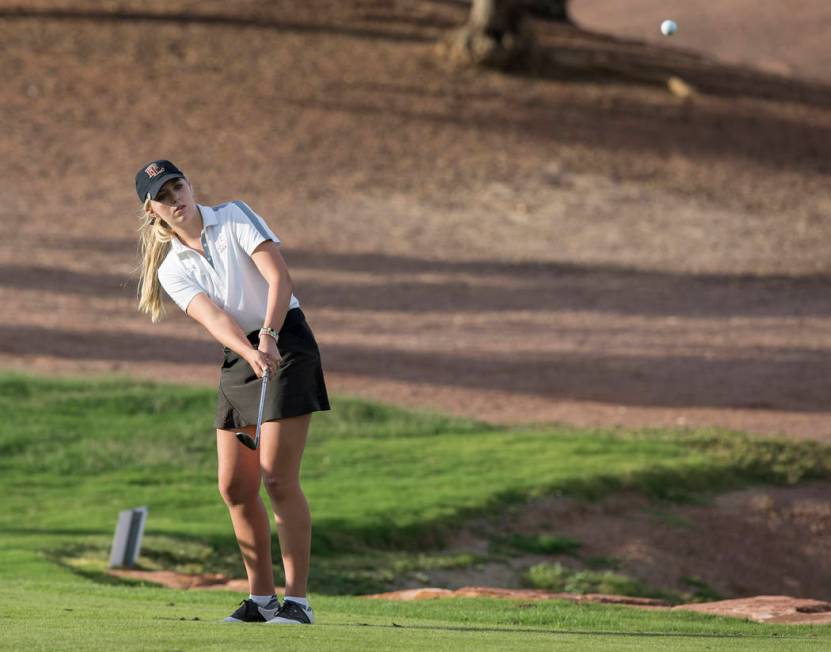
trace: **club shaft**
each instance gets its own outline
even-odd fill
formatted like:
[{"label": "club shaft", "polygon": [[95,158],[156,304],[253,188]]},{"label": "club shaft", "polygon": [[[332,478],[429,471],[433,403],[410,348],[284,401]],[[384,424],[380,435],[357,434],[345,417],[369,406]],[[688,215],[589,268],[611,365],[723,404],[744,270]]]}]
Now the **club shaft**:
[{"label": "club shaft", "polygon": [[258,412],[258,417],[255,438],[255,445],[258,445],[260,437],[261,427],[264,408],[266,395],[267,395],[267,388],[269,380],[269,373],[267,370],[263,376]]}]

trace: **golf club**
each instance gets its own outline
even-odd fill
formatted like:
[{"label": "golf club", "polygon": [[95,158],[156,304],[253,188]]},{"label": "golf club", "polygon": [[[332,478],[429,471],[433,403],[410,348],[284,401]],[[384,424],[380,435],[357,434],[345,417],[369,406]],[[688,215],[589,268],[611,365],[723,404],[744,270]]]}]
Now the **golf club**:
[{"label": "golf club", "polygon": [[269,370],[266,369],[262,378],[262,384],[259,404],[257,424],[255,437],[253,439],[247,434],[240,431],[235,434],[239,441],[250,449],[256,450],[259,444],[263,412],[269,377]]}]

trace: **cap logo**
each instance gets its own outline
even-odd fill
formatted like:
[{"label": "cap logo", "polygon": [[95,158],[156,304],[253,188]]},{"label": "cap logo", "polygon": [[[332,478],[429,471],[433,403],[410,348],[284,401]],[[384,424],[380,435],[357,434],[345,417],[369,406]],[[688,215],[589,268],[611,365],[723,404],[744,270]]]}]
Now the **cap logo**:
[{"label": "cap logo", "polygon": [[147,167],[144,171],[149,178],[153,178],[164,172],[164,167],[160,167],[154,163]]}]

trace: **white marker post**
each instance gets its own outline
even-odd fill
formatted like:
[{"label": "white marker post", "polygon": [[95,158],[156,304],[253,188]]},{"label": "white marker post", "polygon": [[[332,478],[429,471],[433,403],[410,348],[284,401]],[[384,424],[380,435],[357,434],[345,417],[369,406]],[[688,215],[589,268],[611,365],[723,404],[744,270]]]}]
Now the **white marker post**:
[{"label": "white marker post", "polygon": [[111,568],[128,568],[133,566],[139,556],[143,534],[148,513],[148,507],[141,507],[120,512],[113,541],[109,566]]}]

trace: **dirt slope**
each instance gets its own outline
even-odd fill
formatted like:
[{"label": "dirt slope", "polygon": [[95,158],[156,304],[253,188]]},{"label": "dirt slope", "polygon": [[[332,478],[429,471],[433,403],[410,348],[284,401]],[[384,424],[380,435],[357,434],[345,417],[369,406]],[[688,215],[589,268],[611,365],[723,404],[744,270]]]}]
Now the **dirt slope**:
[{"label": "dirt slope", "polygon": [[[579,424],[715,424],[761,432],[831,437],[826,385],[831,365],[828,150],[831,145],[831,88],[719,65],[699,56],[538,24],[539,41],[562,62],[523,76],[447,71],[433,54],[437,38],[464,19],[464,7],[448,2],[218,2],[37,2],[19,11],[0,6],[0,62],[7,80],[0,94],[0,115],[11,128],[0,141],[0,178],[4,179],[0,249],[0,365],[56,373],[110,373],[214,384],[219,351],[209,338],[172,307],[171,319],[155,327],[134,311],[135,169],[150,158],[170,157],[190,175],[203,204],[244,197],[282,237],[300,299],[320,339],[332,390],[500,421],[562,420]],[[700,89],[692,101],[679,101],[663,85],[669,74],[681,75]]]}]

